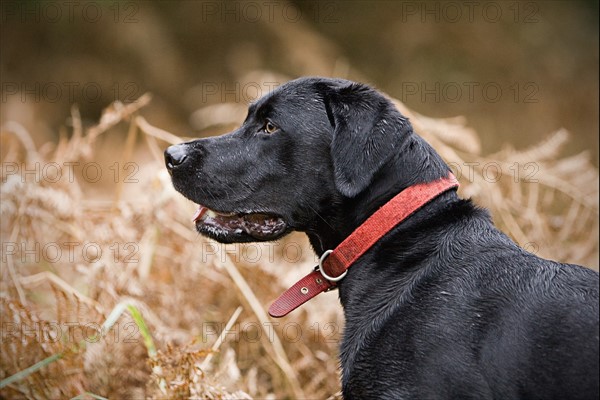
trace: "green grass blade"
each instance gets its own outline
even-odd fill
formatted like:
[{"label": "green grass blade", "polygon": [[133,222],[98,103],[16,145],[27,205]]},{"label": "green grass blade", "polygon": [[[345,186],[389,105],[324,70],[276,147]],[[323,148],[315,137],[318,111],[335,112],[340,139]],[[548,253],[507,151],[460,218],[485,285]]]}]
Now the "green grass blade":
[{"label": "green grass blade", "polygon": [[25,378],[31,374],[52,363],[62,358],[65,352],[61,352],[48,357],[45,359],[5,379],[0,382],[0,389],[12,383],[16,382]]},{"label": "green grass blade", "polygon": [[127,302],[119,302],[113,309],[105,321],[102,325],[101,330],[103,336],[107,334],[108,332],[120,317],[125,310],[129,306]]},{"label": "green grass blade", "polygon": [[142,336],[150,358],[155,358],[157,351],[151,335],[149,330],[141,314],[137,308],[133,305],[128,305],[127,308],[138,327]]}]

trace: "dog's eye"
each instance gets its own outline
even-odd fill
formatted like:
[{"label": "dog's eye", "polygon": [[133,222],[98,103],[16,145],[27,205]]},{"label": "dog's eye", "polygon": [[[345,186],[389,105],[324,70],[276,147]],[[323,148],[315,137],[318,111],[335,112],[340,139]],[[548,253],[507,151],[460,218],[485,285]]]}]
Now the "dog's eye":
[{"label": "dog's eye", "polygon": [[263,129],[266,133],[272,134],[273,133],[278,129],[276,125],[269,121],[267,121]]}]

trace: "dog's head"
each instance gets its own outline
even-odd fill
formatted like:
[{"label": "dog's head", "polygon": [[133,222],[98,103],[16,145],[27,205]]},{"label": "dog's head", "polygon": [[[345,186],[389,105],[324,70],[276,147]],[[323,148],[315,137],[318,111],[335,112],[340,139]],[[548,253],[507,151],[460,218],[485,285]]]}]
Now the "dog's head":
[{"label": "dog's head", "polygon": [[197,140],[169,147],[165,152],[165,160],[175,188],[189,199],[200,205],[194,219],[198,231],[221,242],[241,242],[274,240],[293,230],[308,231],[321,224],[335,229],[335,219],[342,218],[349,201],[361,195],[386,163],[401,151],[400,147],[411,130],[410,126],[388,99],[368,86],[344,80],[320,78],[302,78],[283,85],[249,106],[247,117],[240,128],[223,136]]}]

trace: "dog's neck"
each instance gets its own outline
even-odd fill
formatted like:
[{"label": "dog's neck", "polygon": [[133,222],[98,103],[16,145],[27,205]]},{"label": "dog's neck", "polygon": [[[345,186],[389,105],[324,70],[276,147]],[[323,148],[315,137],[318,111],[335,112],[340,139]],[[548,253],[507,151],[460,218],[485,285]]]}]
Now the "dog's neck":
[{"label": "dog's neck", "polygon": [[[396,156],[389,160],[390,164],[380,170],[375,176],[370,186],[356,197],[351,199],[341,196],[332,203],[337,204],[318,220],[311,229],[306,232],[313,248],[320,257],[326,250],[335,248],[373,213],[397,194],[409,187],[419,183],[430,182],[447,176],[449,169],[439,155],[421,138],[412,132],[403,141],[402,145]],[[446,198],[458,201],[458,197],[454,194],[450,196],[444,195],[432,202],[442,207]]]},{"label": "dog's neck", "polygon": [[[333,250],[326,251],[321,258],[318,268],[303,278],[290,288],[275,301],[268,310],[273,317],[281,317],[315,296],[336,286],[335,282],[345,279],[350,280],[348,276],[349,268],[357,264],[365,264],[363,256],[367,255],[372,247],[378,247],[391,240],[393,247],[395,243],[394,237],[386,236],[414,214],[423,208],[428,206],[437,198],[458,187],[458,180],[451,173],[448,176],[431,182],[414,185],[402,191],[374,213],[349,236]],[[361,267],[357,272],[363,275],[373,268]],[[427,232],[427,227],[419,226],[420,230]],[[428,253],[434,253],[433,249],[427,247]],[[387,273],[396,268],[386,268]],[[366,265],[373,265],[367,258]],[[298,297],[298,291],[305,295]],[[404,244],[402,237],[399,244]],[[397,249],[401,255],[403,250]],[[356,268],[352,268],[353,275]],[[441,210],[442,216],[445,211]],[[445,217],[447,221],[448,212]]]}]

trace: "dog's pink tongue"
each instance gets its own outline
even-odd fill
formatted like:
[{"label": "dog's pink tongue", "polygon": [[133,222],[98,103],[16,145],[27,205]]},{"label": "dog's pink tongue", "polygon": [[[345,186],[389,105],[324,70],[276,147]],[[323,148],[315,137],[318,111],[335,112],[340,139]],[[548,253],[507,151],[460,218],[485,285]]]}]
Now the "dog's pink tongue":
[{"label": "dog's pink tongue", "polygon": [[200,205],[198,209],[195,213],[192,219],[192,220],[194,223],[199,220],[201,219],[208,209],[205,207]]}]

